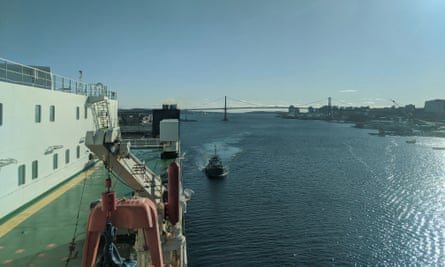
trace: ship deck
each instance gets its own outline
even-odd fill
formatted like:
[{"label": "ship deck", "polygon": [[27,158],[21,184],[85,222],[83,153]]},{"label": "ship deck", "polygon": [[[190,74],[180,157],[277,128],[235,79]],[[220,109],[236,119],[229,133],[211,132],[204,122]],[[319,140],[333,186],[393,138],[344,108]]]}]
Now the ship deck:
[{"label": "ship deck", "polygon": [[[75,176],[56,188],[48,192],[43,196],[5,218],[0,221],[0,266],[24,266],[28,267],[49,266],[81,266],[83,244],[90,203],[99,199],[105,189],[104,182],[109,173],[100,162],[89,169]],[[170,161],[161,160],[159,156],[161,151],[157,149],[139,150],[134,153],[150,168],[158,174],[165,170]],[[117,192],[118,197],[130,197],[133,191],[121,182],[112,174],[113,190]],[[69,248],[73,238],[75,243],[74,251],[69,259],[70,252]]]}]

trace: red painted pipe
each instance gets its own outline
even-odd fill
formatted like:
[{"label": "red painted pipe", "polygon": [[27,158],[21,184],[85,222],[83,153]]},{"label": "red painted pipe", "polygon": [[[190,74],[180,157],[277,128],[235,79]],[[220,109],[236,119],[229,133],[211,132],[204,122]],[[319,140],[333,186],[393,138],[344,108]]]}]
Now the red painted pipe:
[{"label": "red painted pipe", "polygon": [[179,165],[174,161],[169,165],[168,172],[168,200],[167,209],[169,221],[174,225],[179,221],[179,216],[180,202],[179,204],[180,196],[180,184],[179,169]]},{"label": "red painted pipe", "polygon": [[110,191],[106,192],[103,192],[102,195],[102,208],[104,212],[110,213],[116,210],[117,204],[116,192],[114,191]]}]

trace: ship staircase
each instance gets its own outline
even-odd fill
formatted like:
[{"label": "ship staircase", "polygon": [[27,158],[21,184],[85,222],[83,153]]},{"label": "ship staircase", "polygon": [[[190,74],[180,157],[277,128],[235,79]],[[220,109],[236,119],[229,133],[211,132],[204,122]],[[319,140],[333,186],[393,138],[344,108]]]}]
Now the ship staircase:
[{"label": "ship staircase", "polygon": [[[87,132],[86,143],[87,147],[96,155],[105,162],[106,165],[116,174],[130,187],[135,190],[135,194],[142,197],[148,197],[158,204],[162,201],[162,182],[161,177],[145,166],[144,162],[141,161],[129,151],[129,144],[122,143],[118,141],[120,137],[120,133],[117,128],[106,128],[102,127],[94,132]],[[102,144],[105,140],[106,145]]]},{"label": "ship staircase", "polygon": [[86,140],[86,146],[97,156],[116,174],[129,186],[134,189],[136,196],[147,197],[159,204],[162,200],[162,179],[150,169],[145,166],[144,162],[141,161],[130,152],[130,144],[121,139],[121,133],[116,121],[113,121],[110,111],[108,99],[104,96],[89,96],[87,100],[88,106],[91,108],[96,130],[87,133]]},{"label": "ship staircase", "polygon": [[116,127],[116,125],[113,125],[113,121],[112,121],[109,107],[109,103],[106,97],[104,96],[89,96],[87,102],[92,111],[92,113],[96,129],[100,129]]},{"label": "ship staircase", "polygon": [[145,165],[144,163],[134,163],[131,168],[133,176],[140,177],[140,180],[151,185],[153,184],[152,180],[152,176],[148,175],[147,171],[149,170]]}]

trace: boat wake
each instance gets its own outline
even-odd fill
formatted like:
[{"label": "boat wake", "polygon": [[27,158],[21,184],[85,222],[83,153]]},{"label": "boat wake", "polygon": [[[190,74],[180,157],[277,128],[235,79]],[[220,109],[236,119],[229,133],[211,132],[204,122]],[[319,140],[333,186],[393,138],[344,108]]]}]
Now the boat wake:
[{"label": "boat wake", "polygon": [[228,175],[229,173],[229,171],[227,170],[222,174],[220,175],[223,177],[224,177]]},{"label": "boat wake", "polygon": [[373,176],[377,176],[376,172],[375,171],[363,158],[356,154],[352,145],[347,143],[343,143],[347,148],[349,153],[352,157],[353,159],[357,161],[365,167]]}]

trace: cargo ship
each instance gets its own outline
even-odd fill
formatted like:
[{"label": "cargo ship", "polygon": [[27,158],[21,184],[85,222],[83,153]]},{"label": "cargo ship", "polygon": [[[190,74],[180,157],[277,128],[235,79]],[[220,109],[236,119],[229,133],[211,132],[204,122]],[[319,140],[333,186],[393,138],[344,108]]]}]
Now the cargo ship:
[{"label": "cargo ship", "polygon": [[[88,83],[53,74],[48,67],[28,66],[0,58],[0,131],[2,138],[0,157],[0,177],[2,184],[0,198],[3,204],[0,209],[0,264],[14,266],[109,266],[187,266],[187,249],[184,231],[184,215],[191,192],[182,189],[180,159],[179,119],[166,119],[159,122],[161,148],[147,149],[146,153],[160,156],[141,160],[132,154],[131,143],[122,140],[117,115],[118,106],[117,95],[101,83]],[[159,168],[155,172],[149,166]],[[171,155],[161,159],[161,155]]]}]

